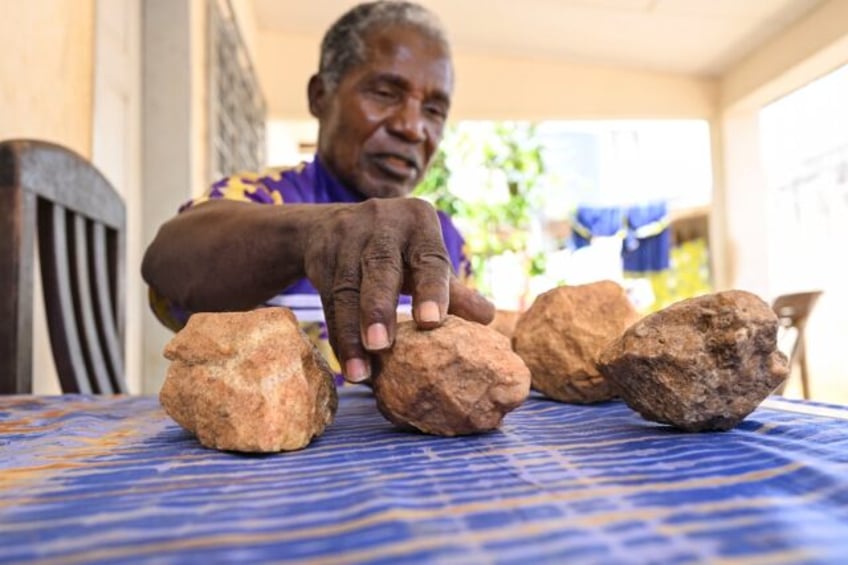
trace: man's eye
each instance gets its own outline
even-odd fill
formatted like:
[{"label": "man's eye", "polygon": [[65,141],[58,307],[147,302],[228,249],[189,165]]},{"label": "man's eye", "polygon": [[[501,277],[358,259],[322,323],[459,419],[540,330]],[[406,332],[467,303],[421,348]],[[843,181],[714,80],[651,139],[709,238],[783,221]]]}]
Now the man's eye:
[{"label": "man's eye", "polygon": [[396,96],[395,92],[389,89],[385,88],[377,88],[372,91],[374,95],[378,98],[385,100],[395,100]]},{"label": "man's eye", "polygon": [[447,114],[447,110],[443,107],[439,105],[426,105],[425,108],[426,113],[431,116],[438,119],[444,119]]}]

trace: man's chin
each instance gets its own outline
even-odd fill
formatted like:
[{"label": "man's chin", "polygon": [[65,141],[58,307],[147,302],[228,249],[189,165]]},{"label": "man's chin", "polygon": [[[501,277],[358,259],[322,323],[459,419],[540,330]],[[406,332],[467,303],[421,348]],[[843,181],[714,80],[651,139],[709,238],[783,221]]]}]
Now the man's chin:
[{"label": "man's chin", "polygon": [[368,198],[392,198],[409,196],[415,186],[405,183],[384,182],[375,183],[366,183],[359,191]]}]

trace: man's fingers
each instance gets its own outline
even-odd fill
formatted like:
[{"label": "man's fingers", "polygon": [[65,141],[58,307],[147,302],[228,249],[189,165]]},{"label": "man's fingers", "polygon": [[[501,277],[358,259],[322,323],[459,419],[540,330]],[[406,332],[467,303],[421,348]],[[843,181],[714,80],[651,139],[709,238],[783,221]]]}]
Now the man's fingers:
[{"label": "man's fingers", "polygon": [[448,312],[470,321],[474,321],[485,325],[489,324],[493,319],[495,314],[495,306],[478,292],[464,285],[455,277],[451,277],[450,284],[450,303]]},{"label": "man's fingers", "polygon": [[339,362],[345,378],[352,382],[362,382],[370,376],[370,366],[369,357],[362,344],[360,334],[360,287],[362,280],[360,259],[369,231],[357,213],[358,205],[328,205],[325,223],[316,227],[310,235],[310,245],[304,258],[304,268],[309,279],[319,292],[321,297],[330,344]]},{"label": "man's fingers", "polygon": [[361,264],[362,278],[360,290],[360,309],[361,317],[360,330],[363,344],[368,351],[379,351],[389,348],[394,340],[396,325],[396,309],[403,278],[403,268],[400,244],[396,238],[389,235],[373,237],[362,252]]},{"label": "man's fingers", "polygon": [[[340,362],[345,378],[352,382],[362,382],[370,376],[370,370],[367,353],[363,347],[360,336],[360,295],[361,273],[359,260],[352,260],[337,265],[332,288],[327,299],[330,303],[331,318],[327,319],[329,333],[334,337],[333,348]],[[325,303],[325,317],[328,308]]]},{"label": "man's fingers", "polygon": [[424,329],[436,327],[442,323],[447,313],[449,294],[449,279],[451,275],[450,260],[443,242],[440,224],[435,209],[426,201],[415,199],[408,199],[410,219],[406,236],[408,240],[404,250],[404,278],[402,288],[404,293],[412,295],[413,301],[413,317],[419,327]]},{"label": "man's fingers", "polygon": [[410,258],[408,268],[412,283],[413,309],[413,317],[420,328],[431,328],[436,327],[442,323],[447,313],[450,295],[449,290],[449,282],[451,275],[450,263],[440,238],[436,246],[420,245]]},{"label": "man's fingers", "polygon": [[356,382],[366,380],[371,374],[370,353],[390,348],[396,332],[396,308],[400,291],[413,296],[413,317],[421,329],[438,327],[447,315],[449,302],[455,302],[450,311],[468,319],[486,322],[492,319],[494,308],[487,300],[456,283],[457,289],[452,289],[450,260],[442,238],[441,224],[434,208],[422,199],[373,199],[354,205],[330,208],[326,223],[313,232],[304,265],[307,275],[321,294],[331,343],[347,379]]}]

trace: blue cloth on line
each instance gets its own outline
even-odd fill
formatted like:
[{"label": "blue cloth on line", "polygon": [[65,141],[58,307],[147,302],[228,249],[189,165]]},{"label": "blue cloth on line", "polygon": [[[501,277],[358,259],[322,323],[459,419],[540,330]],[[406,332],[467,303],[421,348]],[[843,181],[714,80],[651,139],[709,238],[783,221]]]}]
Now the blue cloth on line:
[{"label": "blue cloth on line", "polygon": [[579,249],[588,245],[593,237],[614,236],[622,230],[624,218],[624,210],[619,207],[599,207],[581,206],[576,209],[572,234],[575,247]]},{"label": "blue cloth on line", "polygon": [[[627,211],[628,240],[632,243],[624,245],[623,254],[624,270],[628,272],[651,272],[667,270],[670,266],[670,258],[671,236],[667,224],[668,212],[666,203],[662,202],[630,207]],[[635,231],[657,221],[662,228],[657,234],[646,237],[638,237]]]}]

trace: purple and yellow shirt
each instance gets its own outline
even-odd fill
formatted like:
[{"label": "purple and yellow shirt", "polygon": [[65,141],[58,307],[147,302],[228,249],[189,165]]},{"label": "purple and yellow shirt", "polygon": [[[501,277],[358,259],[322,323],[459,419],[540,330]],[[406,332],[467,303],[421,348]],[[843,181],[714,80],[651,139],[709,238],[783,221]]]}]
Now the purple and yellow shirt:
[{"label": "purple and yellow shirt", "polygon": [[[322,166],[317,156],[311,163],[303,163],[294,168],[265,170],[259,173],[240,173],[223,179],[213,184],[205,194],[187,203],[180,208],[180,212],[207,200],[222,198],[273,205],[313,203],[352,203],[364,201],[364,196],[340,183]],[[304,278],[285,289],[278,295],[265,303],[257,306],[284,306],[290,308],[297,316],[306,332],[330,362],[332,368],[338,373],[338,364],[329,347],[320,296],[310,282]],[[470,278],[470,264],[464,251],[465,241],[448,216],[439,210],[438,215],[441,225],[444,242],[454,270],[462,281]],[[150,288],[150,301],[153,312],[164,325],[175,331],[184,326],[191,313],[173,304]],[[409,296],[400,296],[398,312],[409,312],[411,300]]]}]

